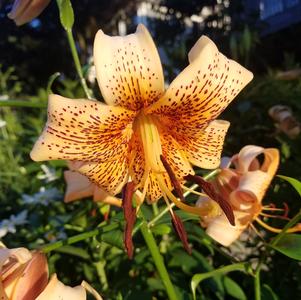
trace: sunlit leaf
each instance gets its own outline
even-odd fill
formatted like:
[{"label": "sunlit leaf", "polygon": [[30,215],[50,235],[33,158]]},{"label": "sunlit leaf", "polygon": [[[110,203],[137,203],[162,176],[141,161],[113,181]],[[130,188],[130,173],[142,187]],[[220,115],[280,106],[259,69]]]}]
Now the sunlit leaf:
[{"label": "sunlit leaf", "polygon": [[277,176],[280,177],[282,179],[286,180],[288,182],[293,186],[300,196],[301,196],[301,182],[294,178],[286,176],[280,175]]},{"label": "sunlit leaf", "polygon": [[297,234],[285,234],[277,243],[277,244],[273,246],[274,249],[289,257],[297,260],[301,260],[301,235]]},{"label": "sunlit leaf", "polygon": [[151,230],[154,234],[161,235],[167,234],[171,232],[171,227],[169,225],[165,224],[159,224],[151,228]]}]

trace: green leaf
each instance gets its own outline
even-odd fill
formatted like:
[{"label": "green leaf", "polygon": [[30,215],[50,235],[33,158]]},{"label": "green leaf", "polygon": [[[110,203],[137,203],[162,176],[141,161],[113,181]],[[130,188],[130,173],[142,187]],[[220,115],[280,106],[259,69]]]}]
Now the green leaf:
[{"label": "green leaf", "polygon": [[62,25],[66,31],[70,31],[71,30],[74,23],[74,13],[71,2],[70,0],[57,0],[57,3],[59,8],[60,20]]},{"label": "green leaf", "polygon": [[154,234],[158,235],[162,235],[167,234],[171,232],[171,227],[169,225],[165,224],[158,224],[151,228],[151,230]]},{"label": "green leaf", "polygon": [[301,196],[301,182],[294,178],[281,175],[276,175],[282,179],[286,180],[287,181],[293,186],[300,196]]},{"label": "green leaf", "polygon": [[192,278],[191,282],[191,286],[193,297],[194,300],[196,300],[196,289],[200,282],[208,278],[213,277],[226,273],[233,271],[245,271],[247,264],[245,263],[236,263],[238,264],[234,264],[223,267],[220,268],[206,273],[195,274]]},{"label": "green leaf", "polygon": [[279,300],[279,298],[272,289],[271,287],[266,284],[265,284],[262,286],[261,295],[262,293],[261,298],[263,300]]},{"label": "green leaf", "polygon": [[123,240],[123,232],[120,230],[113,230],[109,232],[107,232],[101,235],[101,240],[109,244],[121,249],[124,249]]},{"label": "green leaf", "polygon": [[226,276],[225,276],[223,281],[225,289],[227,293],[228,294],[234,298],[240,300],[247,300],[247,298],[244,292],[238,284],[230,278]]},{"label": "green leaf", "polygon": [[87,251],[81,248],[76,247],[68,245],[64,246],[63,246],[55,250],[56,252],[68,254],[79,257],[85,259],[89,259],[90,257],[90,256]]},{"label": "green leaf", "polygon": [[271,246],[276,250],[289,257],[297,260],[301,260],[301,235],[297,234],[284,234],[284,235],[275,245]]}]

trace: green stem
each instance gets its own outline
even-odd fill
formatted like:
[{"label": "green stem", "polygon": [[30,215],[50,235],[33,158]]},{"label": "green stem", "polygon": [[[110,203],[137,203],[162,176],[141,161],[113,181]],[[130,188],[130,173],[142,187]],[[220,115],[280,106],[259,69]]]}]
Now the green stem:
[{"label": "green stem", "polygon": [[254,286],[255,300],[261,300],[261,293],[260,276],[260,268],[256,271],[254,279]]},{"label": "green stem", "polygon": [[72,244],[86,239],[92,237],[97,236],[98,234],[106,232],[119,228],[119,223],[112,223],[112,224],[100,227],[97,228],[91,231],[85,232],[68,238],[64,240],[62,240],[42,246],[40,250],[46,253],[50,252],[63,246]]},{"label": "green stem", "polygon": [[7,107],[20,107],[37,108],[46,108],[46,104],[37,102],[24,101],[18,100],[6,100],[4,101],[0,101],[0,107],[6,106]]},{"label": "green stem", "polygon": [[164,263],[163,258],[161,255],[153,235],[148,227],[147,223],[143,222],[140,229],[146,243],[151,254],[157,269],[164,285],[166,289],[166,291],[170,300],[177,300],[178,298],[176,294],[175,290],[170,279],[169,275]]},{"label": "green stem", "polygon": [[83,75],[81,66],[75,43],[75,42],[71,28],[70,30],[66,30],[68,40],[71,51],[75,66],[77,72],[80,79],[80,82],[88,99],[92,99],[89,89],[86,83],[85,79]]}]

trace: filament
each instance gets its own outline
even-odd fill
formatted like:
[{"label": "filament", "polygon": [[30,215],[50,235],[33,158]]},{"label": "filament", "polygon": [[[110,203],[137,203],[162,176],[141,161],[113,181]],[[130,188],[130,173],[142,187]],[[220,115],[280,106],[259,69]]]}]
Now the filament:
[{"label": "filament", "polygon": [[[275,233],[279,233],[282,232],[282,229],[273,227],[263,222],[261,219],[257,218],[255,220],[263,227],[270,231]],[[301,231],[301,224],[297,224],[297,225],[293,227],[288,229],[286,232],[289,233],[297,232]]]}]

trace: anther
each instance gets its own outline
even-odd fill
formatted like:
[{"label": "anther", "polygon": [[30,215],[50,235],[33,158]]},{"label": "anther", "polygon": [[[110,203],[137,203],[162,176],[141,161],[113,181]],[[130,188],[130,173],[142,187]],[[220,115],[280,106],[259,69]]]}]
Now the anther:
[{"label": "anther", "polygon": [[166,159],[165,159],[163,155],[160,155],[160,158],[163,165],[168,174],[172,184],[178,197],[180,198],[180,200],[184,202],[185,200],[183,193],[183,191],[180,183],[177,179],[171,167],[168,163]]},{"label": "anther", "polygon": [[132,259],[133,255],[133,249],[132,232],[136,219],[136,209],[133,207],[132,202],[135,186],[134,182],[129,182],[124,186],[122,196],[123,202],[122,200],[122,205],[124,212],[124,216],[126,223],[125,222],[124,239],[124,243],[127,254],[130,259]]},{"label": "anther", "polygon": [[225,214],[227,218],[232,226],[235,226],[235,218],[234,216],[232,207],[229,202],[216,192],[214,186],[210,183],[202,178],[202,177],[195,175],[188,175],[183,178],[185,179],[192,182],[197,183],[211,199],[217,202]]}]

